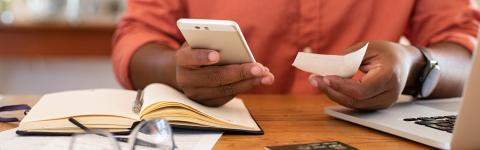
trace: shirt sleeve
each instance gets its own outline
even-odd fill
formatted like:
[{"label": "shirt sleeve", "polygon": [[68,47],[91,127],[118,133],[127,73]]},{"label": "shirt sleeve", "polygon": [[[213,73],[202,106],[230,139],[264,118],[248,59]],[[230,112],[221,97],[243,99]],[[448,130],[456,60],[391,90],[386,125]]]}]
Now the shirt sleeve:
[{"label": "shirt sleeve", "polygon": [[176,20],[184,15],[181,3],[177,0],[129,0],[128,2],[127,9],[114,34],[112,58],[113,68],[117,79],[124,88],[132,89],[129,74],[129,64],[131,59],[138,48],[148,43],[155,42],[160,43],[175,49],[180,48],[180,41],[183,41],[181,35],[176,26]]},{"label": "shirt sleeve", "polygon": [[476,39],[479,28],[480,14],[474,2],[470,0],[418,0],[412,15],[409,26],[405,35],[413,45],[420,46],[428,46],[431,44],[439,42],[453,42],[461,45],[472,52],[477,45],[477,39]]}]

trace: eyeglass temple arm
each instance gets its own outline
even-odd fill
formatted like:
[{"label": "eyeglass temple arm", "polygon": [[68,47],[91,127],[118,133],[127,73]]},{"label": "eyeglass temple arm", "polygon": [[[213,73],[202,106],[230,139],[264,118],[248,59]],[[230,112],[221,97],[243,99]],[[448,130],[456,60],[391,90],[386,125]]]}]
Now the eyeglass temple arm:
[{"label": "eyeglass temple arm", "polygon": [[73,124],[85,131],[89,132],[92,130],[90,129],[79,122],[75,119],[71,117],[67,119]]},{"label": "eyeglass temple arm", "polygon": [[[83,130],[87,132],[91,132],[92,130],[82,124],[72,117],[69,117],[68,120],[70,122]],[[156,145],[156,144],[146,141],[140,139],[136,139],[135,143],[142,146],[153,147],[157,146]],[[128,143],[128,138],[119,137],[115,137],[116,140],[120,142],[123,142]],[[104,135],[99,135],[102,136]]]},{"label": "eyeglass temple arm", "polygon": [[[19,104],[17,105],[9,105],[0,107],[0,112],[9,111],[25,110],[24,111],[25,116],[27,113],[31,108],[31,107],[25,104]],[[15,118],[10,118],[0,117],[0,122],[16,122],[20,121],[19,119]]]}]

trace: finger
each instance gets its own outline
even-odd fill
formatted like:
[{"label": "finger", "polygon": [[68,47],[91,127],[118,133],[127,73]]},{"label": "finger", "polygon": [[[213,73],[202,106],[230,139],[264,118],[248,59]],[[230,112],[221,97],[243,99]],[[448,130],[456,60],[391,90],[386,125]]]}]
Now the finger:
[{"label": "finger", "polygon": [[398,98],[398,95],[393,94],[394,92],[389,91],[385,91],[385,92],[373,97],[372,98],[363,100],[352,98],[337,91],[327,86],[324,93],[332,100],[346,107],[354,109],[363,110],[375,110],[387,108],[391,106]]},{"label": "finger", "polygon": [[192,49],[189,47],[181,47],[176,53],[176,59],[177,65],[184,67],[198,67],[204,65],[211,65],[216,63],[219,61],[220,57],[218,52],[214,50],[202,49]]},{"label": "finger", "polygon": [[363,100],[359,100],[355,105],[353,108],[363,110],[375,110],[387,108],[391,106],[399,97],[400,94],[396,93],[394,90],[390,90],[382,93],[369,99]]},{"label": "finger", "polygon": [[[350,97],[357,99],[366,99],[370,97],[365,96],[364,90],[360,82],[356,80],[348,79],[341,78],[337,76],[333,76],[323,77],[315,75],[311,75],[311,80],[313,80],[318,83],[320,88],[325,90],[328,88],[327,87],[339,92]],[[321,87],[324,86],[326,87]]]},{"label": "finger", "polygon": [[366,73],[373,69],[381,66],[381,64],[374,63],[371,63],[367,64],[360,66],[359,70],[364,73]]},{"label": "finger", "polygon": [[266,77],[262,83],[268,85],[273,83],[274,78],[272,73],[271,73],[260,64],[256,63],[249,63],[247,64],[240,64],[221,66],[209,66],[191,70],[188,69],[184,70],[180,69],[179,73],[183,74],[182,76],[178,76],[177,79],[179,86],[184,87],[216,87],[225,85],[233,83],[244,80],[260,77]]},{"label": "finger", "polygon": [[311,76],[310,82],[321,91],[326,95],[332,100],[346,107],[353,108],[354,105],[355,107],[355,102],[354,98],[352,98],[335,90],[331,88],[324,82],[320,82],[317,80],[321,80],[325,77],[319,76],[314,77],[317,79],[313,79],[312,80],[313,76]]},{"label": "finger", "polygon": [[[380,94],[369,99],[362,100],[360,99],[356,99],[337,91],[333,89],[323,82],[318,82],[316,87],[320,90],[332,100],[338,103],[343,106],[355,109],[368,110],[373,110],[386,108],[390,106],[397,100],[399,95],[392,91],[394,90],[386,91]],[[318,81],[314,80],[310,82],[316,82]],[[324,77],[317,77],[321,79]]]},{"label": "finger", "polygon": [[224,97],[237,94],[245,91],[257,86],[261,85],[261,78],[252,78],[254,79],[250,79],[241,81],[235,83],[217,87],[195,88],[190,88],[184,89],[184,92],[186,96],[192,99],[201,101],[202,100],[206,100]]},{"label": "finger", "polygon": [[391,67],[387,67],[381,64],[375,64],[377,65],[372,65],[371,68],[367,68],[368,70],[362,78],[361,77],[360,84],[367,90],[364,92],[370,93],[373,95],[377,95],[382,92],[393,89],[395,85],[394,71]]},{"label": "finger", "polygon": [[325,82],[330,87],[335,90],[356,99],[367,99],[377,95],[385,91],[392,89],[394,86],[390,81],[393,75],[392,71],[387,70],[382,67],[379,67],[372,69],[364,75],[360,81],[356,80],[343,78],[336,76],[328,76],[324,78],[321,82]]}]

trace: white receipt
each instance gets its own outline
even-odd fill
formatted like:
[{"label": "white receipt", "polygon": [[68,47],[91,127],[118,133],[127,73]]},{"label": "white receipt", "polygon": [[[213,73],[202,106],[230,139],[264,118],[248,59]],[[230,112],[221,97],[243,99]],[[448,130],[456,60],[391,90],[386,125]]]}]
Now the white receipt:
[{"label": "white receipt", "polygon": [[362,47],[356,51],[355,51],[343,56],[335,55],[330,55],[316,54],[300,52],[297,55],[292,65],[301,70],[311,73],[324,76],[329,75],[336,75],[342,77],[350,77],[354,75],[357,71],[362,61],[366,51],[368,47],[368,43]]}]

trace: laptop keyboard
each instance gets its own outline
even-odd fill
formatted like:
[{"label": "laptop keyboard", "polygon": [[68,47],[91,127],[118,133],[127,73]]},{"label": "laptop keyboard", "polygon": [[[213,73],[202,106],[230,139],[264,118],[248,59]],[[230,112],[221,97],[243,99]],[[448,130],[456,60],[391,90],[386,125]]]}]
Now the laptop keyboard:
[{"label": "laptop keyboard", "polygon": [[425,126],[439,130],[444,131],[451,133],[453,132],[454,125],[456,118],[456,116],[454,115],[451,115],[447,116],[443,116],[425,117],[409,118],[405,118],[402,120],[409,122],[413,122],[416,124]]}]

